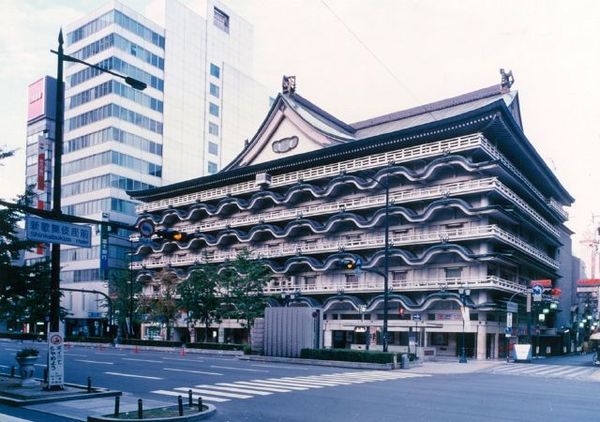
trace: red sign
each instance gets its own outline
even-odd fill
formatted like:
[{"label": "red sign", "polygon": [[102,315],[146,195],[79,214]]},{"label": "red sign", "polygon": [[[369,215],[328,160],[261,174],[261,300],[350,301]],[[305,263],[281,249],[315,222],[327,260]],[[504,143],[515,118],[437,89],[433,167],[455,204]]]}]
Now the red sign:
[{"label": "red sign", "polygon": [[537,285],[547,288],[545,287],[549,288],[552,287],[552,280],[548,279],[541,279],[539,280],[531,280],[530,282],[530,286],[532,286],[532,287]]},{"label": "red sign", "polygon": [[37,189],[41,191],[45,191],[45,155],[45,153],[38,154],[38,163],[37,184]]},{"label": "red sign", "polygon": [[27,117],[28,121],[40,116],[42,116],[45,112],[45,78],[43,78],[29,85],[28,90],[28,106]]},{"label": "red sign", "polygon": [[577,285],[580,286],[587,286],[591,287],[596,286],[600,286],[600,279],[582,279],[577,281]]}]

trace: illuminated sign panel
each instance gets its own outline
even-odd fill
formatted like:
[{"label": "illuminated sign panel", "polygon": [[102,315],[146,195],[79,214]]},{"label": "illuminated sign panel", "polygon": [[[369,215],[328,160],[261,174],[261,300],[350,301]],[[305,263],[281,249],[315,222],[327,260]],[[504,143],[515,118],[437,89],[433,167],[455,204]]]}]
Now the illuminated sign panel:
[{"label": "illuminated sign panel", "polygon": [[27,117],[28,121],[36,118],[41,116],[45,114],[45,98],[46,94],[45,89],[45,77],[28,86],[28,98]]}]

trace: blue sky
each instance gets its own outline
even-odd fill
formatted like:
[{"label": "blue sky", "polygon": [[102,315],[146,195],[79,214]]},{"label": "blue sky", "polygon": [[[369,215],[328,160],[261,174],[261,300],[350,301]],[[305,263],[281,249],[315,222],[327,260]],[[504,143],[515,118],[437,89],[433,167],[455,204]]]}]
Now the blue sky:
[{"label": "blue sky", "polygon": [[[514,87],[519,90],[525,131],[529,139],[577,201],[571,209],[569,227],[576,231],[575,247],[594,213],[600,215],[600,200],[596,190],[600,184],[600,84],[597,79],[600,74],[600,2],[589,0],[547,2],[528,0],[378,0],[222,0],[255,26],[255,78],[277,93],[282,74],[296,74],[298,92],[342,120],[352,122],[475,90],[499,82],[499,68],[512,69],[516,80]],[[25,142],[26,86],[45,74],[55,75],[55,57],[48,52],[55,47],[58,28],[106,3],[100,0],[72,1],[4,0],[0,30],[0,83],[3,100],[0,104],[1,145],[21,149]],[[0,198],[13,198],[24,189],[24,156],[22,150],[0,168]],[[138,10],[155,7],[154,1],[122,0],[125,4]],[[193,8],[201,1],[185,0]]]}]

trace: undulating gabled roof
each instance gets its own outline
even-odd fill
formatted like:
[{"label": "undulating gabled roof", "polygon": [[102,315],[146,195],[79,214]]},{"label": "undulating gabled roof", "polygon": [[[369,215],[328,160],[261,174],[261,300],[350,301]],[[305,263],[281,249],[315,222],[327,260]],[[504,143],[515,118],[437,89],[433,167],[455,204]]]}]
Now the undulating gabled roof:
[{"label": "undulating gabled roof", "polygon": [[[350,124],[345,123],[296,93],[278,95],[254,137],[231,163],[216,174],[148,190],[128,192],[132,197],[144,201],[150,201],[224,185],[240,181],[262,172],[278,173],[296,170],[308,165],[315,165],[358,156],[373,152],[408,146],[441,136],[455,136],[482,131],[494,138],[493,142],[521,167],[525,166],[529,177],[541,178],[545,183],[544,194],[566,204],[572,203],[573,199],[523,134],[517,92],[499,84],[448,99]],[[299,150],[290,152],[280,158],[255,160],[260,151],[264,151],[275,129],[286,119],[295,120],[295,124],[317,140],[313,150]],[[480,117],[493,115],[502,117],[491,123]]]}]

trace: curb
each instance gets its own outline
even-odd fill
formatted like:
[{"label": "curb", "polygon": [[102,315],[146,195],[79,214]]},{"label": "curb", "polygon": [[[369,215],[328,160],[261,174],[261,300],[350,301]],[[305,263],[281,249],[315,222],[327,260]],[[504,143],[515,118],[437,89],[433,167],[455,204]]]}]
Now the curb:
[{"label": "curb", "polygon": [[[64,393],[62,396],[61,393],[47,393],[50,394],[54,394],[54,396],[44,397],[39,397],[28,399],[21,399],[3,395],[0,391],[0,403],[18,407],[30,405],[42,404],[56,402],[80,400],[103,398],[109,397],[122,396],[122,391],[111,390],[100,388],[95,388],[93,392],[84,392]],[[69,384],[65,383],[65,386],[78,388],[82,388],[82,386],[75,384]]]},{"label": "curb", "polygon": [[[132,345],[118,344],[116,345],[104,343],[87,343],[69,342],[64,344],[67,347],[73,346],[105,349],[109,350],[135,350],[136,346]],[[186,352],[184,353],[221,356],[241,356],[245,353],[243,351],[223,350],[187,348],[186,347],[182,349]],[[138,351],[160,351],[176,353],[181,353],[182,347],[169,347],[147,346],[137,346]]]},{"label": "curb", "polygon": [[[199,413],[189,415],[160,418],[145,418],[141,419],[133,418],[119,418],[112,416],[87,416],[87,422],[115,422],[119,421],[144,422],[160,422],[164,421],[177,422],[192,422],[205,419],[211,417],[216,411],[216,406],[209,404],[203,404],[208,408]],[[169,408],[176,408],[176,406],[169,406]]]},{"label": "curb", "polygon": [[[252,355],[246,355],[239,358],[241,360],[247,360],[267,362],[275,362],[296,364],[346,368],[364,369],[383,370],[390,370],[399,369],[399,365],[395,367],[393,363],[383,364],[356,362],[338,361],[334,361],[311,359],[280,357],[276,357]],[[409,368],[420,365],[411,363]]]}]

